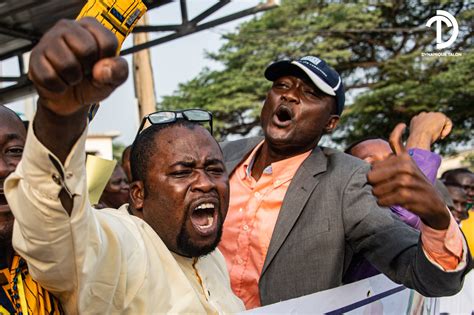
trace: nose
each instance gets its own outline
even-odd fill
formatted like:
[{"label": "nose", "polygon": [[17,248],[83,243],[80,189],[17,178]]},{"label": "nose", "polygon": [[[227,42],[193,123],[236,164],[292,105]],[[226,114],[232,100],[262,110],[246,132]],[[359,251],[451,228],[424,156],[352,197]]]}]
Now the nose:
[{"label": "nose", "polygon": [[198,190],[204,192],[208,192],[213,190],[217,187],[214,181],[211,176],[210,176],[203,170],[199,170],[195,180],[192,187],[193,190]]},{"label": "nose", "polygon": [[292,103],[299,103],[299,99],[297,87],[290,87],[281,94],[281,99]]}]

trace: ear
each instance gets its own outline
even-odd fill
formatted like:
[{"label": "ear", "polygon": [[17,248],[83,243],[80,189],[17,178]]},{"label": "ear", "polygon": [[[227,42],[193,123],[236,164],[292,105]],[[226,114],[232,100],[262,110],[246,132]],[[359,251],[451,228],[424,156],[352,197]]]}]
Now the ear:
[{"label": "ear", "polygon": [[336,128],[338,123],[340,119],[340,116],[338,115],[331,115],[324,129],[324,133],[327,134],[328,134],[332,133],[335,128]]},{"label": "ear", "polygon": [[145,195],[144,183],[141,181],[135,181],[130,184],[130,197],[131,209],[133,209],[133,214],[137,216],[142,218],[143,214],[143,207]]}]

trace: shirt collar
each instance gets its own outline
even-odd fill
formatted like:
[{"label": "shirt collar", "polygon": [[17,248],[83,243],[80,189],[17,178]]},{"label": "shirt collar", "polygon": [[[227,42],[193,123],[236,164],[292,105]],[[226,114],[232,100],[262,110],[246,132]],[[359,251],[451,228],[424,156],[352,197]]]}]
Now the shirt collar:
[{"label": "shirt collar", "polygon": [[[281,185],[287,181],[292,179],[298,169],[303,162],[310,154],[312,150],[309,150],[305,152],[300,154],[271,164],[264,169],[263,174],[273,175],[273,182],[275,187]],[[244,171],[241,175],[241,179],[243,180],[246,178],[251,176],[251,171],[255,161],[257,152],[259,151],[265,141],[263,139],[253,150],[251,153],[243,163]]]}]

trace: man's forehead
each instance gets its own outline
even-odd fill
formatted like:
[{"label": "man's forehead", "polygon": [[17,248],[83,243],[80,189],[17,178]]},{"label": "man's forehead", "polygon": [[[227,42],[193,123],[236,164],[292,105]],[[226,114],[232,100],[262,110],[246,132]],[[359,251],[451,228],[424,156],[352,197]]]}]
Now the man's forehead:
[{"label": "man's forehead", "polygon": [[458,180],[464,184],[470,184],[474,183],[474,174],[465,172],[467,173],[461,173],[457,175]]},{"label": "man's forehead", "polygon": [[159,147],[156,150],[167,155],[169,160],[175,160],[173,161],[184,160],[190,161],[198,158],[215,159],[219,158],[222,159],[222,155],[218,145],[214,138],[209,133],[206,129],[199,125],[197,125],[191,129],[185,126],[176,125],[175,127],[165,129],[160,132],[155,140],[156,145]]}]

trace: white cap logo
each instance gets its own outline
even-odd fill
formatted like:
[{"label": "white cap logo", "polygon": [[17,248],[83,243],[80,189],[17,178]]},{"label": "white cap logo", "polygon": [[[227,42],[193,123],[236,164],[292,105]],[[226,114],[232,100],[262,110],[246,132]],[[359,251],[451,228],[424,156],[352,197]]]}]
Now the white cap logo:
[{"label": "white cap logo", "polygon": [[[450,47],[454,42],[456,40],[459,33],[459,29],[458,24],[454,16],[448,12],[443,10],[437,10],[436,13],[437,15],[432,17],[427,21],[426,26],[429,27],[436,21],[436,43],[437,41],[436,49],[440,50],[446,48]],[[452,34],[449,40],[443,43],[442,34],[442,23],[444,23],[448,26],[453,28]]]},{"label": "white cap logo", "polygon": [[310,62],[316,65],[318,65],[321,61],[322,60],[318,58],[313,56],[306,56],[300,59],[301,61],[305,60]]}]

